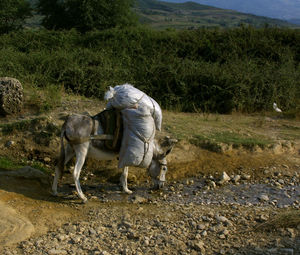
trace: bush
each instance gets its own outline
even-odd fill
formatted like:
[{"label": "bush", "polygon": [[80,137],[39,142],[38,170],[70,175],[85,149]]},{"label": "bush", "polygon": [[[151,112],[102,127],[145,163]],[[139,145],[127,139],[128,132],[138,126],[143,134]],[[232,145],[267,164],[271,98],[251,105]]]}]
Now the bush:
[{"label": "bush", "polygon": [[14,32],[0,37],[0,76],[11,76],[31,85],[41,87],[58,86],[88,96],[102,97],[108,85],[113,86],[128,82],[143,90],[154,98],[165,108],[186,111],[198,111],[228,113],[234,110],[245,112],[252,112],[270,110],[274,101],[285,110],[299,109],[300,87],[300,30],[271,28],[255,29],[251,27],[243,27],[227,30],[213,29],[215,30],[203,29],[191,31],[156,31],[143,27],[124,29],[113,29],[101,31],[94,31],[84,34],[79,34],[76,30],[57,32],[47,30]]}]

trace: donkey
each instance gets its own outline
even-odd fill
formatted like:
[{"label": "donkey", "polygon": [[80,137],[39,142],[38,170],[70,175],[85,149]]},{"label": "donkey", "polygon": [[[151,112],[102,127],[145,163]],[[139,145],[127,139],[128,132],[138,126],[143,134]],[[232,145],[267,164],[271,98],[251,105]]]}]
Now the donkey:
[{"label": "donkey", "polygon": [[[105,141],[103,140],[110,138],[108,134],[104,134],[104,124],[100,117],[101,113],[92,117],[85,115],[73,114],[68,116],[62,127],[60,139],[61,143],[61,147],[59,159],[55,171],[55,175],[52,187],[53,195],[57,196],[57,190],[58,180],[62,177],[65,165],[76,155],[76,161],[73,176],[77,192],[81,200],[85,203],[87,199],[83,193],[79,181],[80,173],[85,161],[86,157],[91,157],[100,160],[110,160],[117,159],[118,155],[118,151],[107,150],[104,145]],[[156,139],[154,142],[154,151],[152,160],[148,170],[148,172],[156,188],[163,188],[165,181],[165,176],[168,169],[167,166],[166,156],[170,153],[177,140],[166,137],[164,141],[160,144]],[[128,194],[133,192],[127,188],[128,165],[124,169],[120,178],[120,182],[124,192]],[[66,141],[66,147],[64,144],[64,138]]]}]

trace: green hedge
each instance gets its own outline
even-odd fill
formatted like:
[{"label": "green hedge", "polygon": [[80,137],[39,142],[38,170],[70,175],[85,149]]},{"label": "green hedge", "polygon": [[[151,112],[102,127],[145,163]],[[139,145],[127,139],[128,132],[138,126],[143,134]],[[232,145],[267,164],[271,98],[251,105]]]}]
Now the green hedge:
[{"label": "green hedge", "polygon": [[286,110],[299,110],[300,86],[300,31],[291,29],[242,27],[228,30],[210,29],[204,29],[188,31],[177,31],[173,30],[157,31],[143,27],[125,29],[116,29],[80,34],[74,30],[57,32],[44,30],[27,30],[8,34],[0,36],[0,76],[10,76],[15,77],[23,83],[41,87],[52,85],[63,86],[67,89],[88,96],[102,97],[107,86],[113,86],[128,82],[148,93],[154,98],[165,108],[186,111],[205,111],[227,113],[233,110],[248,112],[253,112],[271,109],[273,101]]}]

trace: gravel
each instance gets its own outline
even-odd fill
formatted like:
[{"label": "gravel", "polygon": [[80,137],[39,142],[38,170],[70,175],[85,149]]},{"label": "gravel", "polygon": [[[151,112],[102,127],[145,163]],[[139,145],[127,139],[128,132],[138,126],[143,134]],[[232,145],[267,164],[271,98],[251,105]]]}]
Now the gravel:
[{"label": "gravel", "polygon": [[[163,191],[154,192],[150,190],[146,183],[134,188],[135,192],[131,195],[126,195],[117,191],[117,187],[113,185],[106,189],[91,188],[83,185],[90,200],[86,205],[76,207],[85,212],[85,216],[78,222],[71,219],[54,231],[50,231],[43,235],[31,238],[12,247],[7,247],[3,250],[3,254],[73,254],[124,254],[128,255],[147,254],[254,254],[262,255],[300,254],[300,248],[299,227],[282,229],[271,233],[256,230],[256,227],[274,218],[283,210],[299,209],[300,186],[298,172],[291,176],[275,175],[262,181],[251,181],[251,177],[236,176],[230,177],[224,172],[221,177],[227,180],[220,183],[220,177],[202,177],[169,183]],[[65,185],[63,188],[66,193],[70,192],[75,188]]]}]

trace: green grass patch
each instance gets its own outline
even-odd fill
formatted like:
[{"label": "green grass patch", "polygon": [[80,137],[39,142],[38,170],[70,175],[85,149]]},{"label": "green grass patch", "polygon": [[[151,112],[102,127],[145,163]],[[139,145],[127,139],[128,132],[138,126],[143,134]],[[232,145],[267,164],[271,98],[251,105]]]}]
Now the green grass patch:
[{"label": "green grass patch", "polygon": [[22,167],[22,164],[21,163],[6,157],[0,157],[0,169],[7,170],[12,170]]},{"label": "green grass patch", "polygon": [[25,166],[31,166],[31,167],[39,170],[47,174],[51,173],[50,169],[45,166],[42,162],[36,161],[35,160],[30,162],[24,159],[25,160],[17,160],[7,157],[0,157],[0,169],[3,170],[9,171],[14,170],[16,170]]},{"label": "green grass patch", "polygon": [[192,139],[190,139],[190,142],[198,146],[203,147],[203,146],[207,147],[211,146],[214,148],[213,144],[214,145],[216,146],[220,143],[231,145],[237,148],[242,146],[243,147],[251,149],[257,146],[264,148],[272,143],[273,142],[265,138],[253,137],[249,137],[232,132],[229,132],[225,131],[223,132],[219,132],[205,135],[194,135]]},{"label": "green grass patch", "polygon": [[38,161],[34,161],[29,164],[29,165],[33,168],[37,169],[47,174],[49,174],[51,172],[49,168],[48,168],[42,163]]}]

